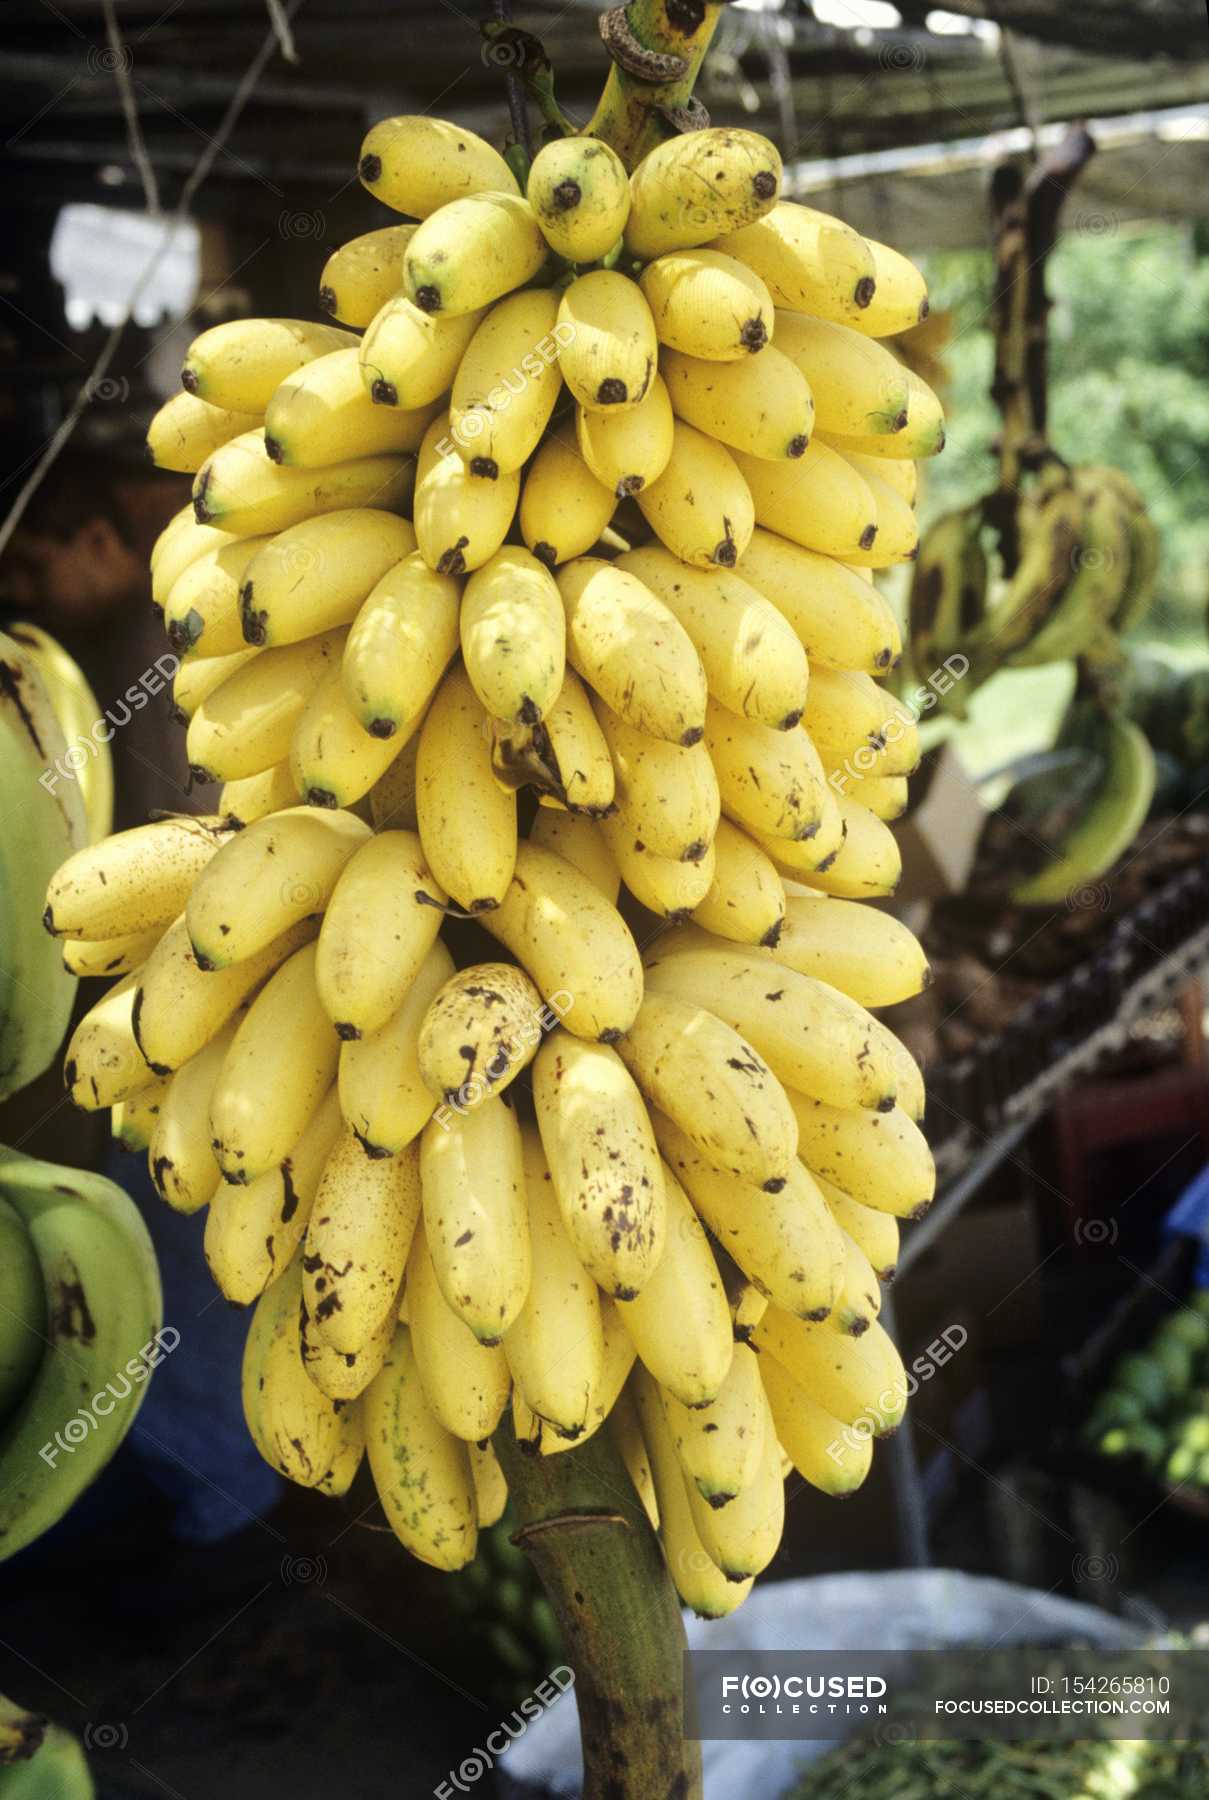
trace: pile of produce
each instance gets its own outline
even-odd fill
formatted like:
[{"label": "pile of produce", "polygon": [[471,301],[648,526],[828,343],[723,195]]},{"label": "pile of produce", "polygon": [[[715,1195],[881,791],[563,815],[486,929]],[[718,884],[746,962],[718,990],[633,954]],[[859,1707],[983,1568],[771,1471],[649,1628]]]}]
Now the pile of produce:
[{"label": "pile of produce", "polygon": [[1198,1292],[1189,1303],[1166,1316],[1143,1349],[1122,1356],[1112,1370],[1108,1384],[1096,1399],[1083,1428],[1083,1436],[1104,1456],[1138,1458],[1162,1482],[1209,1489],[1209,1292]]},{"label": "pile of produce", "polygon": [[164,530],[152,557],[153,594],[181,663],[173,691],[197,782],[221,783],[208,816],[159,819],[73,855],[50,881],[44,921],[75,966],[118,978],[71,1039],[65,1079],[80,1106],[108,1109],[171,1206],[208,1212],[204,1251],[222,1293],[254,1308],[243,1369],[247,1425],[266,1460],[298,1484],[343,1494],[366,1454],[387,1519],[409,1551],[436,1568],[461,1568],[507,1499],[491,1436],[509,1406],[517,1440],[546,1456],[612,1431],[688,1605],[714,1616],[737,1606],[779,1545],[789,1465],[824,1493],[851,1493],[906,1405],[903,1366],[876,1317],[899,1231],[934,1195],[918,1066],[872,1010],[908,999],[928,978],[919,944],[870,900],[892,892],[901,866],[891,827],[919,752],[914,718],[878,685],[900,656],[899,632],[871,574],[915,554],[914,462],[944,442],[940,404],[883,344],[927,307],[919,271],[831,217],[781,200],[777,150],[751,131],[694,129],[656,144],[631,172],[599,137],[556,137],[526,174],[469,131],[425,116],[384,120],[365,139],[358,170],[369,192],[415,222],[389,224],[336,250],[319,277],[325,323],[260,318],[218,325],[198,337],[148,439],[160,465],[195,473],[194,502]]}]

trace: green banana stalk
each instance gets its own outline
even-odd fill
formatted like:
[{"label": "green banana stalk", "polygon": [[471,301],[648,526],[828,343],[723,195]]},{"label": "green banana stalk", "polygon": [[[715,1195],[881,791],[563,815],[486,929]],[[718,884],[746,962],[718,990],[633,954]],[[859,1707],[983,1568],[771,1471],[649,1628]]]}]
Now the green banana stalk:
[{"label": "green banana stalk", "polygon": [[1061,904],[1080,889],[1098,881],[1129,848],[1145,819],[1155,790],[1156,772],[1154,753],[1147,738],[1134,723],[1118,713],[1105,716],[1099,740],[1103,761],[1099,786],[1057,844],[1052,860],[1035,876],[1017,885],[1012,892],[1013,901],[1023,906]]},{"label": "green banana stalk", "polygon": [[16,1412],[0,1431],[0,1561],[16,1554],[57,1522],[109,1461],[134,1421],[153,1367],[173,1345],[162,1328],[162,1295],[154,1250],[142,1219],[129,1196],[99,1175],[37,1161],[10,1150],[0,1150],[0,1195],[23,1222],[39,1262],[46,1309],[45,1345],[37,1370]]}]

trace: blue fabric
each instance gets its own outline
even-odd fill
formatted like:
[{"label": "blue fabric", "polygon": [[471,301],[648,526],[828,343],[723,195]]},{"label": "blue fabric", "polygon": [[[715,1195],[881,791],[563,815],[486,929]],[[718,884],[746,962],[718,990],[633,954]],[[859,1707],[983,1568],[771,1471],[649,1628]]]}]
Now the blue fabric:
[{"label": "blue fabric", "polygon": [[1209,1289],[1209,1166],[1188,1185],[1163,1220],[1162,1234],[1165,1240],[1178,1235],[1196,1238],[1200,1243],[1193,1275],[1193,1286]]}]

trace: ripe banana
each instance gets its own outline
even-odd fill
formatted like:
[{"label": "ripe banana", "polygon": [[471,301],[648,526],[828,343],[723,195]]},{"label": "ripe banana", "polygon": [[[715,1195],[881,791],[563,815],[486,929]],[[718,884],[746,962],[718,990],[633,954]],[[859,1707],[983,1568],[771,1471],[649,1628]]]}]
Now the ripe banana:
[{"label": "ripe banana", "polygon": [[724,818],[719,821],[713,843],[714,857],[713,879],[708,893],[692,912],[696,924],[726,940],[749,945],[776,945],[783,930],[786,913],[786,899],[783,884],[771,860],[747,834]]},{"label": "ripe banana", "polygon": [[453,383],[449,407],[449,430],[457,453],[477,475],[495,476],[520,470],[539,443],[560,391],[559,338],[555,331],[560,309],[556,295],[545,289],[527,289],[506,298],[493,307],[476,330],[460,361]]},{"label": "ripe banana", "polygon": [[128,973],[141,967],[159,941],[162,933],[158,926],[148,930],[96,942],[86,939],[64,939],[60,945],[65,967],[76,976],[107,979]]},{"label": "ripe banana", "polygon": [[837,804],[844,824],[844,839],[834,857],[824,866],[800,873],[800,879],[807,885],[837,898],[866,899],[893,894],[900,878],[902,866],[898,845],[889,827],[870,810],[854,799],[841,796]]},{"label": "ripe banana", "polygon": [[524,544],[550,570],[593,549],[613,516],[617,502],[612,484],[606,485],[591,471],[578,447],[558,432],[549,434],[530,462],[524,478],[519,509],[519,524]]},{"label": "ripe banana", "polygon": [[735,1351],[728,1302],[705,1234],[677,1177],[665,1164],[662,1171],[667,1208],[667,1250],[635,1299],[615,1302],[623,1325],[645,1369],[666,1390],[688,1407],[707,1406],[719,1398]]},{"label": "ripe banana", "polygon": [[775,461],[802,457],[809,443],[815,418],[810,385],[795,363],[771,343],[754,363],[708,361],[665,348],[658,362],[676,415],[723,444],[760,458]]},{"label": "ripe banana", "polygon": [[618,1041],[618,1052],[648,1100],[667,1114],[714,1164],[771,1192],[779,1192],[789,1177],[797,1147],[797,1129],[788,1095],[756,1052],[731,1026],[700,1006],[662,994],[648,992],[627,1034]]},{"label": "ripe banana", "polygon": [[673,448],[675,422],[668,390],[660,375],[655,371],[643,399],[635,406],[603,410],[577,409],[576,426],[578,446],[588,468],[617,499],[623,499],[654,483],[667,467]]},{"label": "ripe banana", "polygon": [[308,1378],[329,1400],[348,1404],[345,1410],[351,1410],[383,1367],[392,1345],[397,1324],[397,1306],[392,1306],[377,1329],[359,1350],[352,1352],[337,1351],[320,1337],[304,1297],[300,1312],[300,1346],[303,1365]]},{"label": "ripe banana", "polygon": [[893,667],[901,656],[902,640],[894,614],[880,593],[842,563],[757,526],[736,571],[780,611],[804,647],[811,664],[881,674]]},{"label": "ripe banana", "polygon": [[210,1112],[214,1153],[225,1180],[243,1185],[268,1172],[290,1154],[336,1075],[340,1042],[319,998],[315,977],[316,947],[312,942],[294,953],[273,974],[249,1007],[237,1028],[213,1091]]},{"label": "ripe banana", "polygon": [[447,897],[427,867],[417,833],[391,829],[368,838],[344,866],[328,903],[319,933],[316,967],[317,990],[341,1040],[357,1038],[381,1029],[398,1009],[436,939]]},{"label": "ripe banana", "polygon": [[179,816],[136,827],[76,852],[54,874],[47,887],[46,928],[55,935],[106,941],[149,930],[162,931],[180,912],[211,857],[233,837],[219,818]]},{"label": "ripe banana", "polygon": [[482,1344],[497,1345],[520,1314],[529,1290],[532,1267],[521,1131],[509,1103],[496,1096],[467,1111],[445,1108],[428,1122],[419,1143],[425,1237],[440,1287],[447,1302]]},{"label": "ripe banana", "polygon": [[270,401],[264,417],[265,449],[272,462],[291,468],[321,469],[362,456],[415,453],[438,406],[435,400],[411,410],[375,405],[362,380],[359,345],[320,356],[281,383]]},{"label": "ripe banana", "polygon": [[[526,784],[573,812],[601,818],[615,805],[615,775],[608,747],[583,684],[572,670],[567,669],[557,698],[542,720],[533,725],[507,727],[493,720],[492,768],[497,780],[510,789]],[[596,833],[586,835],[598,844]]]},{"label": "ripe banana", "polygon": [[211,549],[229,546],[237,535],[210,525],[199,524],[196,520],[192,502],[176,514],[158,540],[151,558],[151,594],[153,605],[162,608],[173,585],[186,568],[199,556]]},{"label": "ripe banana", "polygon": [[[369,793],[402,750],[402,742],[397,734],[387,739],[366,733],[346,697],[341,665],[331,668],[312,692],[298,720],[290,746],[290,770],[298,791],[310,806],[351,809]],[[412,720],[409,736],[420,722]]]},{"label": "ripe banana", "polygon": [[682,1129],[664,1114],[656,1113],[654,1123],[660,1149],[718,1243],[760,1292],[796,1316],[826,1318],[838,1297],[844,1269],[843,1238],[814,1181],[800,1162],[792,1160],[785,1186],[773,1197],[715,1167]]},{"label": "ripe banana", "polygon": [[225,681],[259,654],[253,647],[229,655],[209,657],[187,652],[182,659],[173,681],[173,702],[169,712],[178,724],[187,725],[202,702],[217,690]]},{"label": "ripe banana", "polygon": [[873,254],[867,242],[840,221],[806,206],[782,201],[756,222],[719,238],[709,246],[735,258],[764,281],[776,306],[855,326],[872,300],[875,286]]},{"label": "ripe banana", "polygon": [[872,1462],[872,1434],[868,1431],[854,1431],[826,1409],[770,1353],[760,1358],[763,1382],[777,1439],[799,1474],[813,1487],[836,1498],[849,1496],[863,1484]]},{"label": "ripe banana", "polygon": [[920,1130],[900,1107],[884,1114],[865,1110],[842,1110],[796,1093],[788,1094],[798,1130],[798,1152],[806,1167],[865,1205],[906,1219],[922,1217],[934,1197],[936,1176],[932,1154]]},{"label": "ripe banana", "polygon": [[482,308],[528,282],[539,272],[549,252],[535,215],[528,203],[513,191],[500,190],[498,184],[493,191],[483,191],[450,201],[425,218],[404,252],[404,289],[409,299],[424,313],[462,315]]},{"label": "ripe banana", "polygon": [[[644,484],[635,496],[644,518],[666,548],[690,566],[733,568],[749,544],[754,522],[753,491],[743,474],[740,455],[681,419],[675,420],[671,455],[658,479]],[[775,468],[781,465],[761,463],[762,468]]]},{"label": "ripe banana", "polygon": [[256,1303],[244,1349],[241,1385],[245,1420],[256,1448],[269,1465],[301,1487],[317,1487],[325,1480],[341,1452],[343,1436],[340,1405],[322,1394],[304,1369],[299,1325],[301,1301],[301,1260],[296,1256],[286,1270],[265,1290]]},{"label": "ripe banana", "polygon": [[816,439],[797,460],[773,462],[736,451],[733,456],[750,492],[756,523],[805,547],[849,562],[873,548],[878,535],[877,506],[868,485],[838,453]]},{"label": "ripe banana", "polygon": [[611,146],[596,138],[569,136],[549,142],[539,151],[530,170],[525,194],[549,247],[571,264],[590,264],[605,256],[620,240],[630,209],[630,183],[623,164]]},{"label": "ripe banana", "polygon": [[338,671],[347,633],[339,628],[256,656],[254,661],[239,667],[196,706],[189,724],[185,745],[191,769],[197,781],[235,780],[262,773],[288,758],[295,732],[311,698],[332,670]]},{"label": "ripe banana", "polygon": [[310,1214],[301,1260],[303,1301],[320,1341],[346,1356],[360,1352],[387,1322],[397,1318],[397,1299],[421,1208],[419,1152],[415,1145],[390,1158],[367,1159],[354,1133],[346,1129],[339,1135],[324,1166]]},{"label": "ripe banana", "polygon": [[852,1241],[860,1247],[877,1277],[881,1282],[889,1282],[895,1273],[899,1250],[899,1228],[897,1219],[889,1213],[875,1209],[853,1199],[820,1175],[815,1180],[833,1217]]},{"label": "ripe banana", "polygon": [[761,218],[775,205],[782,174],[781,159],[773,143],[758,134],[729,128],[706,128],[670,138],[644,157],[630,179],[631,201],[624,237],[627,252],[645,262],[672,250],[701,246],[720,233],[733,233]]},{"label": "ripe banana", "polygon": [[793,1318],[773,1305],[756,1328],[755,1346],[783,1366],[792,1378],[841,1423],[881,1437],[892,1433],[902,1421],[907,1397],[907,1381],[901,1360],[887,1333],[876,1320],[857,1338],[845,1333],[832,1318],[816,1324]]},{"label": "ripe banana", "polygon": [[578,869],[604,896],[611,905],[616,905],[620,884],[619,872],[591,819],[568,813],[557,807],[541,806],[529,831],[529,843],[557,855]]},{"label": "ripe banana", "polygon": [[255,556],[242,581],[240,602],[244,638],[255,645],[292,645],[351,622],[367,595],[390,569],[416,549],[416,536],[410,522],[369,507],[335,511],[280,532]]},{"label": "ripe banana", "polygon": [[556,1006],[564,1027],[577,1036],[611,1043],[631,1027],[642,996],[642,971],[637,947],[625,922],[593,882],[563,858],[524,840],[518,845],[515,875],[498,907],[482,916],[482,923],[517,959],[549,1003]]},{"label": "ripe banana", "polygon": [[711,1507],[720,1508],[750,1487],[757,1477],[764,1451],[765,1429],[765,1405],[758,1358],[747,1345],[735,1344],[729,1369],[715,1400],[705,1407],[689,1407],[665,1390],[660,1395],[669,1431],[684,1473]]},{"label": "ripe banana", "polygon": [[[56,639],[37,625],[21,621],[10,628],[10,636],[34,666],[46,689],[52,710],[68,746],[67,764],[82,790],[89,839],[95,843],[113,831],[113,773],[112,756],[102,729],[107,720],[80,666]],[[86,747],[89,755],[78,768],[80,750]]]},{"label": "ripe banana", "polygon": [[909,390],[907,370],[889,350],[847,325],[782,309],[776,315],[776,344],[807,381],[814,399],[816,423],[820,432],[856,435],[885,435],[904,430],[908,419]]},{"label": "ripe banana", "polygon": [[449,390],[465,351],[486,311],[483,307],[459,316],[427,315],[400,292],[386,302],[373,318],[361,342],[359,356],[362,380],[374,404],[411,411],[430,405]]},{"label": "ripe banana", "polygon": [[455,449],[448,411],[435,417],[424,436],[417,461],[414,518],[419,550],[428,566],[441,574],[460,575],[483,566],[501,546],[512,523],[520,491],[520,474],[516,471],[491,474],[464,462]]},{"label": "ripe banana", "polygon": [[381,228],[351,239],[331,254],[323,268],[318,293],[319,309],[344,325],[363,330],[369,326],[378,312],[402,287],[402,255],[416,228],[412,223]]},{"label": "ripe banana", "polygon": [[759,1574],[770,1564],[779,1547],[784,1524],[785,1494],[781,1456],[767,1402],[761,1388],[759,1402],[765,1424],[759,1462],[751,1484],[720,1510],[714,1510],[694,1487],[688,1486],[689,1507],[703,1546],[730,1583],[737,1583]]},{"label": "ripe banana", "polygon": [[234,540],[203,553],[184,570],[173,585],[164,601],[163,618],[169,642],[180,657],[200,646],[199,654],[205,658],[229,656],[246,648],[240,606],[240,593],[249,564],[271,540],[265,536]]},{"label": "ripe banana", "polygon": [[393,564],[370,591],[353,620],[343,652],[342,666],[345,697],[363,729],[376,738],[390,738],[402,730],[405,734],[422,715],[457,648],[460,583],[454,576],[437,574],[416,551]]},{"label": "ripe banana", "polygon": [[357,345],[355,335],[338,327],[290,319],[242,319],[229,321],[205,330],[190,345],[180,374],[186,393],[215,407],[262,416],[275,390],[285,378],[318,356]]},{"label": "ripe banana", "polygon": [[223,846],[224,856],[203,872],[184,899],[190,940],[198,963],[204,970],[221,969],[252,956],[298,922],[325,909],[345,864],[370,835],[367,825],[350,813],[329,814],[306,806],[267,816],[233,835]]},{"label": "ripe banana", "polygon": [[172,1077],[162,1077],[137,1090],[111,1109],[111,1135],[121,1148],[133,1152],[146,1152]]},{"label": "ripe banana", "polygon": [[484,192],[511,195],[520,191],[506,160],[484,139],[454,123],[421,114],[392,117],[376,122],[363,141],[358,161],[358,177],[369,192],[394,210],[422,220],[461,197]]},{"label": "ripe banana", "polygon": [[220,792],[217,809],[220,816],[232,827],[246,826],[272,813],[296,807],[300,799],[288,761],[283,761],[258,774],[225,783]]},{"label": "ripe banana", "polygon": [[415,807],[416,769],[420,739],[417,734],[407,738],[398,756],[374,785],[366,799],[374,829],[379,830],[387,828],[416,829],[418,824]]},{"label": "ripe banana", "polygon": [[502,1337],[510,1373],[527,1406],[559,1435],[572,1439],[581,1438],[592,1415],[603,1373],[604,1341],[598,1290],[579,1260],[569,1237],[537,1132],[530,1127],[523,1132],[523,1162],[532,1267],[525,1303]]},{"label": "ripe banana", "polygon": [[68,1043],[64,1064],[64,1081],[75,1105],[92,1112],[116,1104],[146,1085],[152,1074],[135,1040],[132,1014],[138,979],[137,972],[120,979],[81,1019]]},{"label": "ripe banana", "polygon": [[564,293],[558,309],[557,332],[559,367],[563,380],[581,407],[591,411],[637,406],[646,395],[658,363],[658,345],[653,317],[640,288],[624,274],[610,270],[596,270],[578,278]]},{"label": "ripe banana", "polygon": [[208,458],[194,479],[194,512],[200,524],[219,523],[225,531],[245,535],[279,532],[308,519],[337,510],[359,507],[399,510],[408,503],[414,486],[415,458],[396,455],[366,455],[322,469],[281,467],[266,455],[264,432],[258,430],[231,440]]},{"label": "ripe banana", "polygon": [[857,322],[859,328],[871,337],[888,337],[908,331],[928,316],[929,306],[926,283],[920,270],[896,249],[872,239],[865,239],[866,244],[872,255],[875,286],[873,297]]},{"label": "ripe banana", "polygon": [[419,1031],[427,1008],[437,991],[454,973],[453,961],[439,938],[433,945],[396,1013],[377,1031],[341,1045],[338,1080],[341,1110],[368,1157],[396,1155],[418,1136],[435,1110],[436,1101],[421,1076],[418,1054]]},{"label": "ripe banana", "polygon": [[739,261],[716,250],[700,248],[668,252],[647,265],[638,282],[650,308],[660,344],[695,358],[721,362],[742,361],[764,348],[774,334],[774,307],[766,285]]},{"label": "ripe banana", "polygon": [[826,431],[826,438],[836,450],[868,456],[877,460],[928,459],[943,450],[946,441],[944,412],[939,398],[927,383],[910,368],[904,368],[908,389],[906,426],[892,433],[870,432],[848,434]]},{"label": "ripe banana", "polygon": [[877,533],[875,544],[870,550],[850,553],[848,560],[850,565],[884,568],[916,559],[919,543],[919,528],[913,509],[892,484],[885,481],[869,465],[874,459],[865,459],[863,467],[852,458],[845,456],[845,460],[872,493],[876,509]]},{"label": "ripe banana", "polygon": [[507,1404],[512,1380],[505,1352],[501,1346],[485,1346],[476,1339],[446,1301],[440,1289],[424,1235],[422,1223],[415,1231],[407,1266],[406,1285],[408,1320],[416,1365],[426,1401],[437,1421],[455,1437],[469,1443],[482,1442],[491,1436]]},{"label": "ripe banana", "polygon": [[580,557],[562,567],[556,576],[566,612],[568,663],[630,725],[675,744],[692,745],[702,738],[706,706],[706,675],[691,638],[670,611],[639,579],[614,565],[594,557]]},{"label": "ripe banana", "polygon": [[615,771],[616,826],[656,856],[693,863],[703,860],[712,842],[721,813],[717,779],[704,743],[682,746],[651,736],[629,724],[599,698],[594,707]]},{"label": "ripe banana", "polygon": [[714,875],[714,855],[711,841],[697,860],[691,861],[663,857],[647,848],[642,841],[631,833],[618,816],[600,819],[597,828],[625,886],[641,906],[656,915],[675,921],[685,920],[708,894]]},{"label": "ripe banana", "polygon": [[834,1321],[841,1330],[852,1336],[861,1336],[880,1312],[881,1298],[877,1276],[868,1257],[858,1243],[842,1227],[845,1255],[845,1273],[833,1313]]},{"label": "ripe banana", "polygon": [[492,1446],[473,1443],[468,1446],[477,1508],[479,1527],[484,1530],[498,1523],[506,1509],[509,1496],[506,1481]]},{"label": "ripe banana", "polygon": [[133,1034],[147,1064],[158,1077],[174,1072],[203,1048],[287,957],[316,935],[312,920],[300,920],[256,953],[220,970],[205,972],[197,965],[184,913],[164,933],[137,975],[131,1018]]},{"label": "ripe banana", "polygon": [[467,579],[460,612],[460,638],[465,671],[486,711],[494,718],[529,725],[536,724],[555,703],[564,684],[566,621],[560,592],[549,570],[531,552],[512,545],[501,549]]},{"label": "ripe banana", "polygon": [[477,1511],[474,1480],[467,1446],[442,1427],[425,1399],[408,1327],[399,1325],[383,1369],[369,1387],[362,1400],[367,1453],[378,1495],[390,1524],[403,1546],[421,1561],[444,1570],[458,1570],[473,1559],[477,1540]]},{"label": "ripe banana", "polygon": [[255,429],[263,423],[262,414],[254,411],[236,411],[214,405],[186,391],[175,395],[158,409],[147,428],[146,446],[150,461],[158,468],[183,473],[195,473],[212,452],[235,437]]},{"label": "ripe banana", "polygon": [[624,1300],[632,1299],[646,1286],[660,1262],[666,1242],[666,1208],[659,1155],[642,1096],[617,1052],[607,1045],[587,1043],[559,1030],[543,1042],[533,1067],[533,1095],[537,1122],[563,1222],[581,1264],[605,1292]]},{"label": "ripe banana", "polygon": [[422,1078],[435,1098],[465,1110],[506,1089],[534,1057],[542,1032],[554,1023],[556,1015],[547,1009],[532,982],[512,963],[478,963],[450,978],[431,1001],[421,1026],[417,1052]]},{"label": "ripe banana", "polygon": [[824,774],[810,738],[802,728],[775,729],[750,719],[742,719],[711,700],[707,712],[705,742],[716,772],[724,811],[737,825],[773,838],[809,841],[818,837],[827,798]]},{"label": "ripe banana", "polygon": [[464,667],[458,663],[445,676],[420,729],[417,765],[416,808],[424,854],[440,886],[467,912],[478,913],[501,905],[514,874],[517,851],[516,799],[493,778],[488,720]]},{"label": "ripe banana", "polygon": [[660,1521],[651,1467],[631,1389],[627,1386],[620,1394],[609,1417],[609,1427],[614,1442],[624,1462],[637,1497],[645,1512],[653,1530],[658,1531]]},{"label": "ripe banana", "polygon": [[787,901],[785,926],[771,951],[774,961],[830,984],[866,1007],[885,1007],[913,997],[925,989],[932,978],[922,946],[908,928],[886,911],[841,899],[794,898]]},{"label": "ripe banana", "polygon": [[159,1195],[179,1213],[194,1213],[208,1204],[223,1183],[211,1144],[210,1106],[221,1070],[238,1024],[233,1019],[174,1074],[148,1146],[148,1168]]}]

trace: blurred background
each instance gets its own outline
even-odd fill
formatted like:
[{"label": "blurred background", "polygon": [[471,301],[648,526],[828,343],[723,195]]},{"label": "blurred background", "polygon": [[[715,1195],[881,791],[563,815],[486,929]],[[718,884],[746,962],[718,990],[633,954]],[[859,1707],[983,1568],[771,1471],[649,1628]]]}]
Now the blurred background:
[{"label": "blurred background", "polygon": [[[741,0],[726,9],[699,91],[715,123],[749,123],[778,142],[788,196],[832,212],[921,261],[931,283],[932,315],[899,349],[945,398],[947,452],[925,468],[918,509],[925,526],[994,486],[1000,417],[993,401],[991,171],[1050,152],[1075,121],[1095,140],[1049,261],[1050,439],[1071,463],[1112,463],[1131,476],[1159,530],[1162,552],[1154,606],[1128,642],[1127,705],[1160,753],[1153,815],[1119,869],[1060,907],[1032,912],[1012,902],[1011,790],[1027,758],[1051,745],[1076,679],[1070,662],[996,674],[959,714],[930,721],[901,910],[929,944],[937,982],[894,1018],[927,1070],[941,1196],[926,1223],[908,1229],[891,1311],[906,1362],[948,1330],[961,1349],[920,1383],[910,1418],[863,1491],[842,1509],[792,1479],[785,1542],[767,1580],[933,1565],[1000,1577],[1099,1608],[1142,1632],[1209,1619],[1209,1196],[1209,1090],[1203,981],[1209,945],[1209,34],[1198,0],[961,0],[940,11],[919,0]],[[0,612],[46,625],[79,657],[104,708],[167,649],[149,602],[146,554],[189,482],[148,467],[143,435],[198,330],[241,313],[318,317],[314,294],[330,248],[387,220],[354,175],[366,126],[385,114],[429,110],[503,141],[506,74],[522,51],[480,40],[481,0],[8,0],[0,90],[8,176],[0,190]],[[362,1489],[336,1504],[282,1485],[257,1459],[239,1414],[237,1369],[246,1321],[212,1290],[201,1251],[202,1225],[156,1203],[141,1163],[109,1144],[107,1117],[75,1113],[54,1071],[0,1110],[0,1140],[57,1160],[107,1169],[141,1200],[162,1258],[168,1318],[188,1349],[160,1370],[136,1428],[104,1479],[54,1533],[6,1567],[0,1684],[82,1734],[104,1795],[426,1794],[560,1657],[550,1613],[504,1521],[466,1575],[438,1578],[403,1556]],[[166,689],[115,737],[118,828],[158,811],[206,810],[214,795],[192,791]],[[515,22],[542,40],[567,113],[586,121],[603,76],[595,3],[516,0]],[[909,572],[883,584],[907,615]]]}]

